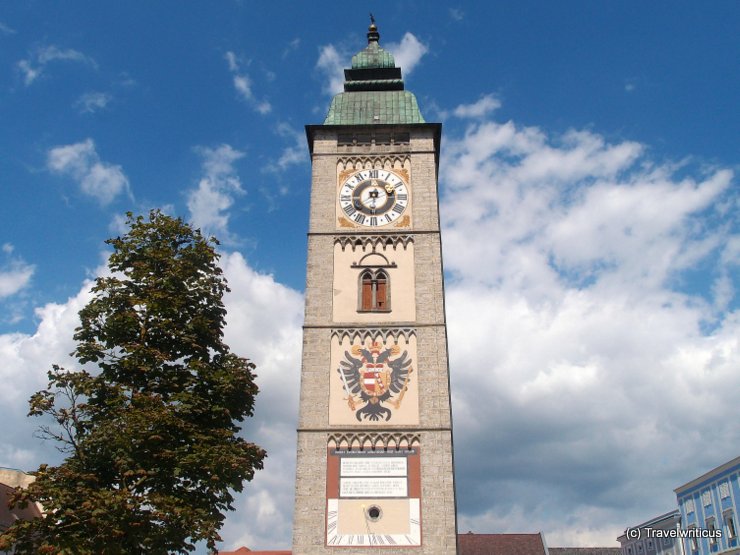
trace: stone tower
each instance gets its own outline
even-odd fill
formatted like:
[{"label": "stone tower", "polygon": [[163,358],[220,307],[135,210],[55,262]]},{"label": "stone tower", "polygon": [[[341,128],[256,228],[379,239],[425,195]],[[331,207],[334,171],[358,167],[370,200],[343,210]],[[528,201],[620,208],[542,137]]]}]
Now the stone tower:
[{"label": "stone tower", "polygon": [[413,94],[407,91],[392,55],[379,47],[379,34],[374,21],[369,27],[367,47],[352,58],[352,68],[345,70],[344,92],[335,96],[323,125],[306,126],[312,162],[312,178],[305,316],[298,433],[296,492],[292,554],[371,553],[455,554],[456,550],[456,523],[449,379],[437,187],[441,124],[424,122]]}]

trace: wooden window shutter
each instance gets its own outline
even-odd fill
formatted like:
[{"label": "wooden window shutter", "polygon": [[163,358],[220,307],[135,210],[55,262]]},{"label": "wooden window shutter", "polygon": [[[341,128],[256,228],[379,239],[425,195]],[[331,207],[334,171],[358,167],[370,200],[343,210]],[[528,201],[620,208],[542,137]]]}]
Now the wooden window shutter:
[{"label": "wooden window shutter", "polygon": [[387,280],[386,276],[383,272],[379,272],[377,276],[377,283],[376,300],[375,309],[387,309]]},{"label": "wooden window shutter", "polygon": [[367,272],[362,276],[361,295],[361,310],[373,310],[372,279],[371,273]]}]

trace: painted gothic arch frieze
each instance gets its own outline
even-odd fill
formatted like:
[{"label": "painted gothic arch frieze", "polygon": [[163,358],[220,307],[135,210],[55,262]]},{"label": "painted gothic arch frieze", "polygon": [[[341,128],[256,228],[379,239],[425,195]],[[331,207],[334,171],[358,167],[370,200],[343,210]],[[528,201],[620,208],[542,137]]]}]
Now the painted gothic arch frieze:
[{"label": "painted gothic arch frieze", "polygon": [[387,250],[390,246],[394,251],[400,247],[405,250],[414,242],[413,236],[409,234],[364,234],[362,235],[345,235],[334,237],[334,243],[340,245],[343,251],[349,246],[353,252],[358,249],[365,251],[370,250],[374,251],[382,249]]},{"label": "painted gothic arch frieze", "polygon": [[341,183],[354,172],[373,169],[392,171],[402,176],[408,184],[410,181],[410,157],[406,155],[396,155],[394,156],[359,156],[342,157],[337,160],[337,166],[338,182]]},{"label": "painted gothic arch frieze", "polygon": [[349,433],[340,433],[330,434],[327,444],[328,449],[371,451],[382,451],[386,452],[406,450],[420,446],[420,437],[418,434],[401,432],[387,433],[376,433],[372,432],[366,433]]}]

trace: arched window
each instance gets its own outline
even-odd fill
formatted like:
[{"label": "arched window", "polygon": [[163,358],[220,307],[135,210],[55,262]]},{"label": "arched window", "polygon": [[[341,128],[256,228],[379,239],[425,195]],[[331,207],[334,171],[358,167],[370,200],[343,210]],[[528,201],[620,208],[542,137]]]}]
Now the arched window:
[{"label": "arched window", "polygon": [[390,311],[390,286],[388,274],[382,270],[366,270],[360,274],[359,311]]}]

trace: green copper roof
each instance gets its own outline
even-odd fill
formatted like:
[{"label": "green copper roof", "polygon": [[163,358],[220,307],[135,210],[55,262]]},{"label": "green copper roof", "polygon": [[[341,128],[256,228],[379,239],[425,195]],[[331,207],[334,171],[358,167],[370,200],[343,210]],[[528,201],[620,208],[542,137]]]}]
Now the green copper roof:
[{"label": "green copper roof", "polygon": [[336,95],[332,101],[328,114],[324,122],[325,125],[394,124],[409,123],[426,123],[420,113],[415,96],[410,91],[393,91],[368,91],[346,92]]},{"label": "green copper roof", "polygon": [[368,32],[368,46],[352,58],[352,68],[345,70],[344,92],[337,95],[333,99],[324,125],[400,124],[405,123],[425,123],[420,111],[415,97],[411,92],[405,91],[400,68],[396,68],[393,56],[378,45],[379,35],[373,19]]},{"label": "green copper roof", "polygon": [[352,69],[383,68],[392,68],[396,67],[394,58],[392,54],[382,49],[376,41],[371,41],[365,49],[352,57]]}]

